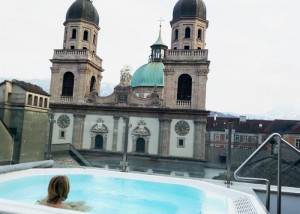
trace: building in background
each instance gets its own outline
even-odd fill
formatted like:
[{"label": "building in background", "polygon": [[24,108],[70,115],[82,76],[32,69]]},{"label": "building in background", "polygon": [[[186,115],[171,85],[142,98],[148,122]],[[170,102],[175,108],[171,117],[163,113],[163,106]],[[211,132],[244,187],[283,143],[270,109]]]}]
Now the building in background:
[{"label": "building in background", "polygon": [[180,157],[198,160],[205,160],[205,137],[208,112],[205,107],[206,99],[206,84],[209,71],[208,50],[205,49],[208,24],[206,17],[206,8],[203,0],[179,0],[173,8],[173,17],[171,21],[172,33],[171,50],[163,43],[160,32],[157,40],[151,47],[149,62],[137,69],[132,75],[124,68],[121,73],[120,83],[116,86],[112,95],[105,97],[100,97],[101,81],[105,71],[102,67],[102,60],[97,54],[97,44],[99,40],[99,16],[97,11],[90,0],[77,0],[70,7],[66,15],[63,44],[63,49],[55,50],[52,61],[51,92],[51,99],[50,106],[55,115],[56,124],[52,136],[53,144],[61,144],[68,143],[79,149],[119,152],[123,151],[124,145],[128,145],[128,153],[155,155],[163,157]]},{"label": "building in background", "polygon": [[48,136],[48,118],[50,95],[43,90],[38,86],[18,80],[13,80],[11,81],[5,81],[0,84],[0,143],[0,162],[21,163],[42,160],[44,160],[44,155],[45,145],[47,144]]},{"label": "building in background", "polygon": [[225,131],[228,129],[229,123],[233,123],[232,143],[232,147],[244,149],[255,149],[259,147],[267,138],[267,137],[273,133],[278,133],[288,142],[295,147],[299,149],[300,147],[300,121],[292,120],[249,120],[242,116],[239,118],[217,117],[209,117],[207,125],[207,145],[211,147],[223,147],[227,148],[228,142],[228,135]]}]

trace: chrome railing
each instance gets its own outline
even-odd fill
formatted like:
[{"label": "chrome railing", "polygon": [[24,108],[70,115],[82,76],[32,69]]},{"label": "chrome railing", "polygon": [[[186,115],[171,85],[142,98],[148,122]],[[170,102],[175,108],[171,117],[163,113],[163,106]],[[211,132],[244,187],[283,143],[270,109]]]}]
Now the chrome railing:
[{"label": "chrome railing", "polygon": [[266,208],[269,212],[270,210],[270,182],[269,180],[264,178],[260,178],[246,177],[238,176],[239,172],[260,152],[272,139],[275,139],[278,146],[277,149],[277,159],[278,163],[277,170],[277,214],[281,214],[281,176],[282,178],[281,171],[281,164],[282,160],[281,156],[282,148],[282,142],[286,145],[291,148],[295,151],[300,155],[300,151],[298,150],[281,137],[281,135],[277,133],[274,133],[269,136],[251,156],[234,172],[234,176],[236,180],[240,181],[257,183],[264,182],[266,183]]}]

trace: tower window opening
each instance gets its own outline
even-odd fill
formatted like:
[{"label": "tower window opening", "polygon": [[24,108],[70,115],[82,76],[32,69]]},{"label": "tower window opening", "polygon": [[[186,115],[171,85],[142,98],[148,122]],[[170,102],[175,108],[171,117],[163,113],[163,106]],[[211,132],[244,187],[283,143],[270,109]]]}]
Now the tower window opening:
[{"label": "tower window opening", "polygon": [[177,96],[177,100],[190,101],[191,101],[192,85],[192,79],[190,75],[186,74],[183,74],[179,77],[178,81]]},{"label": "tower window opening", "polygon": [[175,32],[174,40],[178,40],[178,29],[176,29]]},{"label": "tower window opening", "polygon": [[92,92],[95,86],[96,78],[94,76],[91,78],[90,87],[90,92]]},{"label": "tower window opening", "polygon": [[93,44],[96,44],[96,35],[94,33],[93,40]]},{"label": "tower window opening", "polygon": [[184,46],[185,51],[186,50],[189,50],[191,48],[188,46]]},{"label": "tower window opening", "polygon": [[76,35],[77,33],[76,29],[73,29],[72,31],[72,35],[71,39],[76,39]]},{"label": "tower window opening", "polygon": [[75,49],[75,46],[71,46],[71,49]]},{"label": "tower window opening", "polygon": [[74,74],[71,72],[67,72],[64,74],[63,83],[62,92],[62,96],[73,96],[74,80]]},{"label": "tower window opening", "polygon": [[88,41],[88,31],[86,30],[84,31],[83,40]]},{"label": "tower window opening", "polygon": [[177,50],[177,47],[174,47],[174,50]]},{"label": "tower window opening", "polygon": [[83,47],[83,49],[87,49],[87,47]]},{"label": "tower window opening", "polygon": [[190,38],[190,35],[191,31],[189,27],[188,26],[185,30],[185,38]]},{"label": "tower window opening", "polygon": [[202,40],[202,29],[198,29],[198,37],[196,37],[200,40]]}]

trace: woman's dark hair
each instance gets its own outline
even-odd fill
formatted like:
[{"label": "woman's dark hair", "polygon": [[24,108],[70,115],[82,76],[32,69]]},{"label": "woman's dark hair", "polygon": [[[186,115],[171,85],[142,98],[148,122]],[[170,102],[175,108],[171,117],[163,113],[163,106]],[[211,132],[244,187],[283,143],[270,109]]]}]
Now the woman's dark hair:
[{"label": "woman's dark hair", "polygon": [[69,178],[66,176],[54,176],[49,183],[48,190],[48,196],[47,203],[54,204],[58,203],[58,201],[63,201],[67,199],[70,188]]}]

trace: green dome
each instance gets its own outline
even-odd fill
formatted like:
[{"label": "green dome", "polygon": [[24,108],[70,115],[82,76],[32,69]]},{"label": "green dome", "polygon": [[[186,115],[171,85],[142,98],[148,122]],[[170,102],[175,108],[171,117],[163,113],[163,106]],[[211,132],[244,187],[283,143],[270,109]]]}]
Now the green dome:
[{"label": "green dome", "polygon": [[151,87],[158,86],[163,87],[164,85],[164,64],[161,62],[152,62],[147,64],[146,64],[137,69],[134,74],[131,81],[131,86],[134,87]]}]

